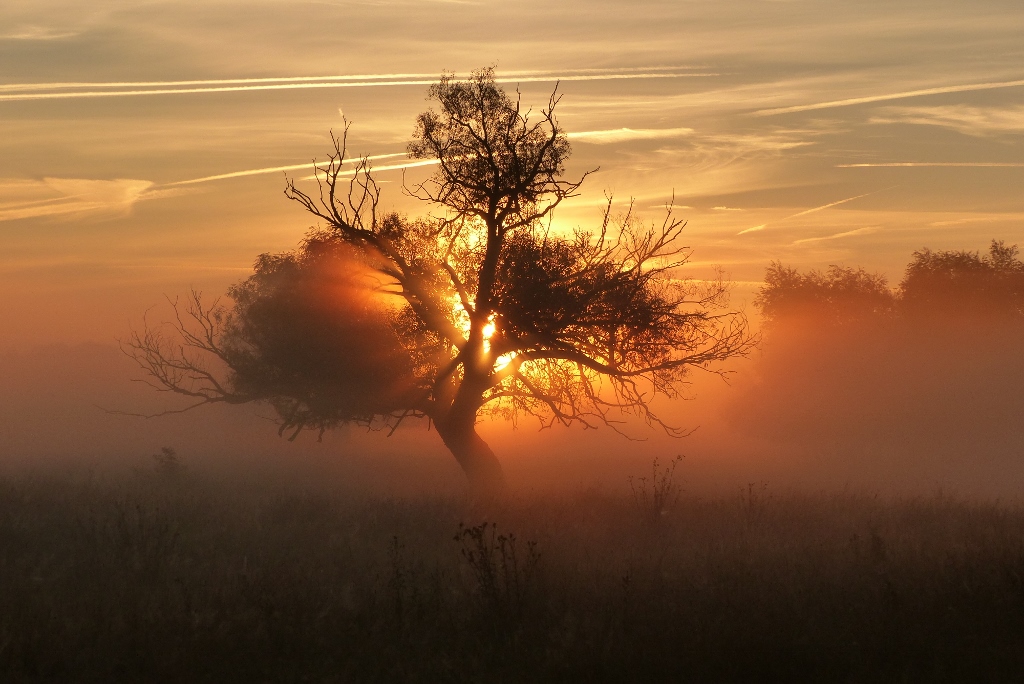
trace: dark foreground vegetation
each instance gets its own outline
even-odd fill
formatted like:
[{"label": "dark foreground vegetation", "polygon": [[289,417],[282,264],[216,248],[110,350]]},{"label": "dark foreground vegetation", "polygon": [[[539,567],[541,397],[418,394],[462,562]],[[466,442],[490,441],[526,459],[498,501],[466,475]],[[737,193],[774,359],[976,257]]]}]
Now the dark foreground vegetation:
[{"label": "dark foreground vegetation", "polygon": [[718,500],[678,493],[664,476],[633,481],[633,496],[590,492],[560,497],[520,497],[484,513],[448,498],[372,499],[287,483],[230,483],[180,472],[166,453],[154,472],[86,477],[10,476],[0,480],[0,679],[6,682],[49,681],[327,682],[746,681],[1010,681],[1024,668],[1024,509],[1016,505],[969,502],[941,495],[923,499],[887,500],[871,496],[778,494],[759,484]]}]

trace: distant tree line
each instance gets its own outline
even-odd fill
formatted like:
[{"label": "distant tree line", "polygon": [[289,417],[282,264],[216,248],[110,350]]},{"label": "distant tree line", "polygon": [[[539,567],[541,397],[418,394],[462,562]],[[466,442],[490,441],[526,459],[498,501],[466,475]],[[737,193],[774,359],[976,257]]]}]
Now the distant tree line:
[{"label": "distant tree line", "polygon": [[901,282],[893,289],[882,275],[870,273],[861,267],[830,266],[826,271],[813,270],[804,273],[775,261],[768,267],[764,284],[755,301],[769,330],[786,321],[802,319],[832,326],[883,320],[902,320],[921,324],[957,318],[969,318],[1019,324],[1024,323],[1024,263],[1020,260],[1017,246],[1006,246],[1003,241],[993,240],[987,254],[965,250],[933,251],[929,249],[914,252]]},{"label": "distant tree line", "polygon": [[772,262],[755,302],[763,316],[762,354],[750,377],[751,386],[733,406],[737,431],[808,444],[814,453],[846,453],[851,459],[886,453],[903,462],[933,463],[937,459],[1004,458],[1015,463],[1024,451],[1024,334],[1024,264],[1016,248],[994,240],[986,253],[962,250],[914,252],[900,282],[892,287],[884,276],[857,267],[831,266],[826,270],[802,271]]}]

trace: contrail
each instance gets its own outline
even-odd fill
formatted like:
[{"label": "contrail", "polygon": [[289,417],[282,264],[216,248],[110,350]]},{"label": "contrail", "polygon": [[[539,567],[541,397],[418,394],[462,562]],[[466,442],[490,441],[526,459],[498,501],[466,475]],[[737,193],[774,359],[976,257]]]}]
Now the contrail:
[{"label": "contrail", "polygon": [[[84,88],[126,88],[237,85],[252,84],[374,80],[413,79],[437,78],[437,73],[392,73],[390,74],[372,74],[280,77],[159,81],[91,82],[67,82],[0,84],[0,91],[27,91]],[[558,73],[574,75],[613,73],[682,71],[698,69],[704,67],[680,66],[649,67],[589,68],[563,70]],[[519,70],[501,73],[507,78],[546,75],[552,76],[556,73],[549,70]]]},{"label": "contrail", "polygon": [[916,97],[929,95],[975,91],[1024,86],[1024,80],[1013,80],[1015,81],[993,82],[939,87],[879,95],[845,99],[817,103],[759,110],[752,113],[757,116],[768,116],[780,114],[849,106],[868,103]]},{"label": "contrail", "polygon": [[[140,90],[93,90],[87,91],[1,94],[0,101],[18,101],[122,97],[158,95],[283,90],[338,88],[414,86],[433,85],[437,77],[428,79],[330,81],[291,82],[264,84],[232,85],[208,87],[159,88]],[[649,72],[645,73],[609,73],[514,77],[495,78],[496,83],[521,83],[536,82],[655,79],[717,76],[713,73],[680,73]]]},{"label": "contrail", "polygon": [[887,163],[866,163],[838,164],[835,168],[861,168],[884,167],[946,167],[955,168],[959,167],[972,168],[1024,168],[1024,163],[1010,162],[892,162]]},{"label": "contrail", "polygon": [[[373,168],[372,172],[378,172],[436,165],[440,163],[440,159],[429,159],[427,160],[417,161],[391,165],[387,165]],[[340,173],[338,177],[342,177],[356,174],[356,169]],[[318,176],[313,175],[302,178],[302,180],[314,180]]]},{"label": "contrail", "polygon": [[791,245],[796,245],[814,242],[830,240],[857,235],[873,233],[879,230],[879,226],[869,226],[861,228],[834,234],[826,236],[807,238],[794,241]]},{"label": "contrail", "polygon": [[[315,162],[300,164],[245,170],[174,182],[165,184],[167,186],[184,185],[201,183],[225,179],[289,171],[314,167],[322,167],[330,165],[331,161]],[[407,153],[391,153],[358,158],[345,159],[344,164],[356,163],[364,159],[375,160],[403,156]],[[374,170],[384,169],[384,166]]]},{"label": "contrail", "polygon": [[[806,215],[839,205],[870,195],[878,191],[873,191],[864,194],[837,201],[817,207],[802,211],[797,213],[770,223],[776,224],[794,218]],[[740,231],[737,235],[742,235],[748,233],[762,230],[766,228],[768,224],[767,223]]]}]

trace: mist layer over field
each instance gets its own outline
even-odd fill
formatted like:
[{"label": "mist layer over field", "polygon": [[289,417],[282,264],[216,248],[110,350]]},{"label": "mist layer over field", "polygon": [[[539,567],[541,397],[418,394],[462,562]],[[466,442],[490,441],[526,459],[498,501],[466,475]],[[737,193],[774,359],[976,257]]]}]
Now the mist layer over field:
[{"label": "mist layer over field", "polygon": [[1014,326],[984,317],[932,318],[925,327],[893,316],[828,326],[815,316],[789,316],[766,327],[761,350],[731,366],[727,378],[697,371],[687,400],[657,405],[664,417],[696,432],[677,440],[632,421],[621,430],[647,441],[631,441],[609,429],[588,431],[486,423],[481,429],[507,469],[511,492],[498,503],[469,501],[463,474],[432,431],[418,424],[390,436],[350,429],[284,440],[266,409],[217,406],[149,419],[117,413],[154,413],[179,404],[130,379],[139,373],[115,346],[49,347],[0,357],[3,468],[0,479],[0,668],[11,681],[496,681],[780,681],[1005,681],[1020,670],[1024,620],[1024,517],[1020,504],[1024,364]]},{"label": "mist layer over field", "polygon": [[[629,475],[644,475],[653,459],[686,455],[680,472],[690,491],[733,492],[751,482],[765,482],[777,490],[931,493],[940,489],[968,495],[1015,497],[1024,483],[1024,431],[1018,418],[1024,408],[1024,370],[1017,329],[976,321],[954,321],[915,332],[892,323],[828,329],[806,319],[789,321],[765,332],[760,350],[728,367],[726,377],[695,370],[687,400],[654,404],[670,424],[695,431],[680,440],[628,418],[620,435],[611,430],[545,429],[526,419],[516,427],[498,421],[483,423],[481,431],[503,462],[515,491],[565,491],[595,486],[625,492]],[[335,478],[339,487],[402,493],[463,490],[463,474],[426,423],[408,423],[392,436],[355,427],[328,432],[320,442],[312,432],[292,441],[279,437],[270,408],[214,406],[148,419],[116,412],[151,414],[184,405],[138,381],[142,374],[113,344],[48,347],[0,355],[0,449],[4,471],[75,465],[84,468],[150,466],[150,455],[170,446],[191,469]]]}]

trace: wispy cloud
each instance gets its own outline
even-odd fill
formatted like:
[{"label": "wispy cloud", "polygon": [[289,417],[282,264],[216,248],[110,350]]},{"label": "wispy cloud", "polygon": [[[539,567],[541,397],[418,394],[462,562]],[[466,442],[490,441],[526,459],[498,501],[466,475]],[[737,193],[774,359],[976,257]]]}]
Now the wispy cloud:
[{"label": "wispy cloud", "polygon": [[1024,106],[1006,107],[976,107],[963,105],[928,107],[888,107],[878,116],[870,117],[869,122],[875,124],[908,124],[936,126],[952,129],[966,135],[982,137],[1010,133],[1024,133]]},{"label": "wispy cloud", "polygon": [[977,91],[1024,86],[1024,80],[994,82],[947,86],[852,98],[800,105],[756,110],[753,114],[757,116],[766,116],[849,106],[932,95]]},{"label": "wispy cloud", "polygon": [[653,129],[640,129],[624,128],[567,133],[569,139],[595,144],[609,144],[629,141],[667,139],[691,135],[695,131],[691,128],[679,127],[675,128]]},{"label": "wispy cloud", "polygon": [[0,34],[0,40],[35,41],[43,41],[56,40],[73,37],[80,34],[76,31],[66,31],[40,26],[30,25],[20,27],[12,32],[4,34]]},{"label": "wispy cloud", "polygon": [[861,228],[825,236],[800,239],[793,242],[792,245],[797,245],[816,242],[833,240],[851,236],[869,234],[877,232],[882,228],[879,226],[869,226]]},{"label": "wispy cloud", "polygon": [[1018,213],[1011,213],[1007,214],[969,217],[940,221],[931,222],[927,225],[941,227],[961,225],[973,223],[985,223],[1005,221],[1020,221],[1024,216]]},{"label": "wispy cloud", "polygon": [[127,214],[137,202],[171,196],[182,192],[171,190],[155,190],[152,181],[135,179],[102,180],[65,178],[46,178],[40,181],[23,181],[4,185],[4,194],[8,199],[13,195],[13,201],[0,202],[0,222],[48,216],[106,214],[115,216]]},{"label": "wispy cloud", "polygon": [[[874,193],[863,194],[833,202],[799,212],[770,223],[777,224],[784,221],[814,213],[858,199]],[[766,223],[740,231],[737,235],[740,235],[763,230],[770,224]]]}]

